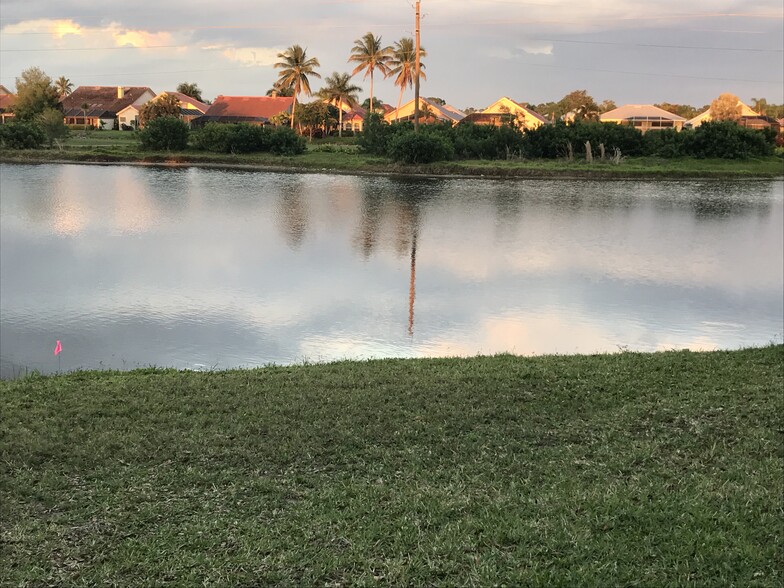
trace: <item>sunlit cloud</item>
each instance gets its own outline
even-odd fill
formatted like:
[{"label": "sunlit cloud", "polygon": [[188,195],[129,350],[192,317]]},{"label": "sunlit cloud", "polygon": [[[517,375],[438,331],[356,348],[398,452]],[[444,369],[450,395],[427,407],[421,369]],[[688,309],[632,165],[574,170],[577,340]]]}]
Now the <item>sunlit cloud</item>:
[{"label": "sunlit cloud", "polygon": [[108,29],[114,41],[117,46],[150,47],[165,45],[169,45],[173,43],[172,35],[168,32],[162,32],[154,33],[142,30],[131,30],[123,28],[119,25],[113,23]]},{"label": "sunlit cloud", "polygon": [[68,19],[53,20],[47,19],[39,19],[35,20],[25,21],[11,25],[6,26],[2,28],[2,33],[16,35],[36,33],[34,34],[42,34],[49,33],[53,38],[60,39],[67,35],[84,35],[84,30],[82,26],[72,20]]}]

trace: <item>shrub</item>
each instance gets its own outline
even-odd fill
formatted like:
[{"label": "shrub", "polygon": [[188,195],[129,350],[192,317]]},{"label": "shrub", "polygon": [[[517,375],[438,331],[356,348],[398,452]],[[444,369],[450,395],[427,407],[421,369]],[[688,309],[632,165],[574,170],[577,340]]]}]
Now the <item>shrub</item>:
[{"label": "shrub", "polygon": [[46,140],[46,136],[44,132],[38,125],[31,122],[17,121],[0,126],[0,143],[5,147],[12,149],[35,149],[41,147]]},{"label": "shrub", "polygon": [[248,125],[243,123],[232,124],[208,123],[204,128],[194,134],[194,146],[199,149],[219,153],[238,153],[269,152],[285,155],[295,155],[303,153],[306,148],[305,140],[288,127],[280,127],[274,128]]},{"label": "shrub", "polygon": [[69,129],[64,123],[62,112],[56,109],[45,109],[38,117],[37,123],[43,131],[50,147],[57,141],[66,137],[69,133]]},{"label": "shrub", "polygon": [[684,156],[688,135],[693,131],[687,130],[678,131],[670,128],[646,132],[642,138],[642,149],[644,154],[649,155],[653,155],[665,158],[674,158]]},{"label": "shrub", "polygon": [[255,126],[240,123],[242,124],[231,125],[228,137],[227,149],[229,153],[235,153],[237,154],[269,151],[268,138],[268,134],[262,126]]},{"label": "shrub", "polygon": [[306,143],[304,138],[296,134],[295,131],[287,127],[276,127],[269,130],[268,144],[270,152],[281,155],[298,155],[304,153],[306,149]]},{"label": "shrub", "polygon": [[187,124],[178,118],[165,116],[150,120],[142,130],[138,134],[141,144],[144,149],[155,150],[182,150],[188,147],[189,129]]},{"label": "shrub", "polygon": [[193,136],[193,143],[196,148],[207,151],[221,153],[226,153],[230,152],[230,137],[232,130],[232,125],[209,122],[200,130],[195,132]]},{"label": "shrub", "polygon": [[387,155],[394,160],[406,163],[418,164],[450,159],[454,158],[454,146],[449,139],[436,133],[422,133],[407,132],[395,134],[388,142]]},{"label": "shrub", "polygon": [[460,158],[481,159],[507,159],[513,156],[522,157],[524,150],[524,136],[521,131],[509,125],[503,125],[498,127],[468,123],[455,126],[453,131],[455,155]]},{"label": "shrub", "polygon": [[689,155],[700,158],[716,158],[735,159],[769,155],[773,153],[773,143],[768,140],[764,132],[742,127],[731,121],[710,121],[702,124],[686,136],[685,147],[685,152]]},{"label": "shrub", "polygon": [[631,126],[596,122],[579,122],[568,125],[561,121],[551,125],[543,125],[535,129],[525,131],[525,150],[530,156],[540,158],[556,158],[565,155],[568,143],[572,145],[576,153],[584,153],[586,141],[596,148],[602,143],[608,153],[617,148],[625,155],[637,155],[643,153],[643,144],[642,133],[638,130]]},{"label": "shrub", "polygon": [[385,121],[379,114],[372,112],[368,112],[364,120],[363,132],[358,133],[357,142],[361,151],[369,154],[382,156],[387,154],[387,143],[389,139],[394,133],[392,126]]}]

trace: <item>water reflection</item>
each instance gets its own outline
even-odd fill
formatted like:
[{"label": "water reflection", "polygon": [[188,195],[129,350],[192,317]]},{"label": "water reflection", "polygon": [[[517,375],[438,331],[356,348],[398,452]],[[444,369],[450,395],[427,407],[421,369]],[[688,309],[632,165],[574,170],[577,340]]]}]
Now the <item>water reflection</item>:
[{"label": "water reflection", "polygon": [[283,174],[215,170],[53,165],[0,166],[0,375],[6,377],[21,366],[46,371],[57,369],[51,349],[56,338],[64,341],[63,368],[153,365],[232,367],[356,357],[447,355],[501,352],[532,353],[613,351],[618,349],[707,348],[762,344],[782,335],[784,250],[781,182],[609,182],[449,180]]}]

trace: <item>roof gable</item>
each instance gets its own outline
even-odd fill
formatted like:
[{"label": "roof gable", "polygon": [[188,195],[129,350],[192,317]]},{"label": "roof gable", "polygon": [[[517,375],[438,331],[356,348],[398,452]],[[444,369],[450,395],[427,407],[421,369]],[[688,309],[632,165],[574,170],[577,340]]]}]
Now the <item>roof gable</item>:
[{"label": "roof gable", "polygon": [[548,123],[547,119],[541,115],[504,95],[481,112],[485,114],[511,114],[528,118],[532,118],[542,123]]},{"label": "roof gable", "polygon": [[[424,97],[420,97],[420,111],[427,109],[432,115],[441,120],[457,123],[467,116],[463,112],[450,105],[441,105],[431,101]],[[387,113],[384,118],[388,121],[393,121],[399,118],[405,119],[413,116],[415,102],[413,99],[398,109]]]},{"label": "roof gable", "polygon": [[640,119],[660,119],[676,121],[684,121],[687,119],[650,104],[628,104],[600,114],[600,121],[626,120],[635,118]]}]

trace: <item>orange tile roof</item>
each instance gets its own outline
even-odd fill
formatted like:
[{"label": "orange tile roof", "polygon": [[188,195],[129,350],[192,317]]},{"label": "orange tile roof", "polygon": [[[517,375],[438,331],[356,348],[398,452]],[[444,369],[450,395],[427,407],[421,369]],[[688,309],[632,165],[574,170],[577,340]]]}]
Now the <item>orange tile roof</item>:
[{"label": "orange tile roof", "polygon": [[260,120],[267,120],[277,115],[290,112],[294,99],[293,97],[242,96],[218,96],[205,113],[205,117],[212,119],[216,117],[236,118]]}]

